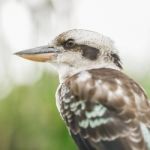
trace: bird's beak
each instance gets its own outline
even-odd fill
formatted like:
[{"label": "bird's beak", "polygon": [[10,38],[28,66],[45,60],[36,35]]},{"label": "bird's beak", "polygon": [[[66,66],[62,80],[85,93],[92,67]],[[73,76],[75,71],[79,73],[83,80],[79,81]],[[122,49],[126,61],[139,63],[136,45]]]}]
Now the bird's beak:
[{"label": "bird's beak", "polygon": [[35,48],[26,50],[20,51],[16,53],[15,54],[23,58],[34,61],[44,62],[48,61],[52,61],[56,59],[59,52],[58,50],[54,48],[49,46],[50,45],[46,45],[46,46],[37,47]]}]

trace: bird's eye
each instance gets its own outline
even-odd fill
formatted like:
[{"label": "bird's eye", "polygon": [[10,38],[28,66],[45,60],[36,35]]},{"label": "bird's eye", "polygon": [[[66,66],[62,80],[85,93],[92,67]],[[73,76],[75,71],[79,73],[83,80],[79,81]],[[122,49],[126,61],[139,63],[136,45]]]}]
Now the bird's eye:
[{"label": "bird's eye", "polygon": [[70,39],[66,41],[64,46],[66,47],[64,48],[73,48],[75,45],[75,41],[72,39]]}]

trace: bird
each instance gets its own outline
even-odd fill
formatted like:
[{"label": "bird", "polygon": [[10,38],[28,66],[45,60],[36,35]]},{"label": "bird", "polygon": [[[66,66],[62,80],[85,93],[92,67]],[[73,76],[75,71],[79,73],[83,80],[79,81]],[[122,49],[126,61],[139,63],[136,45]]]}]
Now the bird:
[{"label": "bird", "polygon": [[94,31],[79,29],[73,29],[64,32],[55,37],[50,43],[46,45],[17,52],[16,55],[29,60],[49,63],[55,68],[59,75],[59,85],[56,92],[56,105],[66,125],[71,136],[75,142],[79,150],[146,150],[150,149],[150,103],[147,95],[144,89],[134,80],[124,73],[122,62],[117,49],[113,41],[108,37]]}]

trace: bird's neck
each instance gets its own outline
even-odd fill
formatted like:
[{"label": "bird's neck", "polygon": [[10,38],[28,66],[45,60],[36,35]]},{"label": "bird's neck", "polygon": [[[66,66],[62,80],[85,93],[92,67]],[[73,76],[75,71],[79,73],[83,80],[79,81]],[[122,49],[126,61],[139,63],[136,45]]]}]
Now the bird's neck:
[{"label": "bird's neck", "polygon": [[60,66],[57,66],[57,70],[59,74],[59,79],[60,83],[64,82],[65,80],[75,74],[85,70],[96,69],[104,68],[108,68],[117,70],[121,70],[120,68],[115,65],[116,64],[111,63],[109,64],[108,63],[104,64],[92,65],[88,66],[90,65],[85,66],[81,66],[76,68],[76,67],[69,66],[64,64]]}]

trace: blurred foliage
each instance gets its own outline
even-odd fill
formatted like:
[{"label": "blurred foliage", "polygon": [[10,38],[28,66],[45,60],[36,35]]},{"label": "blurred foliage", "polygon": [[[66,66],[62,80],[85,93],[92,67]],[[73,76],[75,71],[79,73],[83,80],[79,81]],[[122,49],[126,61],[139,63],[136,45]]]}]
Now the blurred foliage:
[{"label": "blurred foliage", "polygon": [[[35,84],[31,86],[16,86],[9,96],[3,100],[0,101],[0,150],[62,150],[75,150],[76,147],[69,134],[57,110],[55,103],[55,93],[58,82],[57,76],[52,74],[44,73],[43,77]],[[148,92],[150,97],[150,82],[150,77],[146,77],[139,81]]]},{"label": "blurred foliage", "polygon": [[31,86],[16,86],[9,96],[3,100],[0,101],[0,150],[62,150],[72,150],[76,149],[75,145],[70,136],[57,110],[55,102],[55,94],[56,88],[58,84],[56,75],[45,73],[41,79],[35,84]]}]

